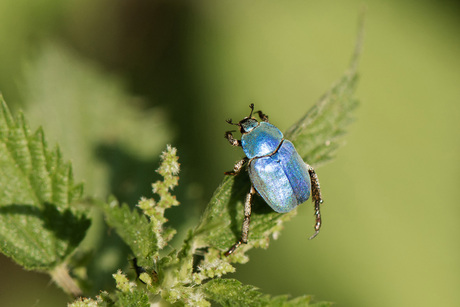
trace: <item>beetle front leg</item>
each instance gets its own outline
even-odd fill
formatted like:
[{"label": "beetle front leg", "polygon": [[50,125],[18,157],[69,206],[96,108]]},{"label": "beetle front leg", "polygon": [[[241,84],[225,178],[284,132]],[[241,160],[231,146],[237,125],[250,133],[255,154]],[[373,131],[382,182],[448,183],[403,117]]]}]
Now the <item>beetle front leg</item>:
[{"label": "beetle front leg", "polygon": [[241,236],[239,240],[225,253],[225,257],[230,255],[242,244],[246,244],[248,240],[250,219],[252,208],[252,201],[253,197],[256,192],[254,186],[251,186],[251,188],[248,194],[247,194],[244,206],[244,218],[242,226]]},{"label": "beetle front leg", "polygon": [[323,202],[321,195],[320,186],[320,184],[317,175],[315,171],[311,166],[307,164],[311,182],[312,194],[312,200],[314,203],[316,221],[315,226],[315,233],[309,238],[310,240],[316,237],[318,234],[320,230],[322,222],[321,219],[320,206]]},{"label": "beetle front leg", "polygon": [[232,131],[228,131],[225,133],[225,137],[229,142],[232,146],[240,146],[241,148],[241,141],[234,138],[232,134]]}]

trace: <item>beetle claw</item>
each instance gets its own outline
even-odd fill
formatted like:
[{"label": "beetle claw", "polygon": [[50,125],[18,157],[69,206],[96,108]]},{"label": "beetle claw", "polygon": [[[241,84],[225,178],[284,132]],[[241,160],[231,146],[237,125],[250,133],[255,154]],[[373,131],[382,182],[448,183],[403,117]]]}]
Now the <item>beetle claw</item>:
[{"label": "beetle claw", "polygon": [[319,233],[319,229],[315,231],[315,233],[308,239],[310,240],[314,239]]}]

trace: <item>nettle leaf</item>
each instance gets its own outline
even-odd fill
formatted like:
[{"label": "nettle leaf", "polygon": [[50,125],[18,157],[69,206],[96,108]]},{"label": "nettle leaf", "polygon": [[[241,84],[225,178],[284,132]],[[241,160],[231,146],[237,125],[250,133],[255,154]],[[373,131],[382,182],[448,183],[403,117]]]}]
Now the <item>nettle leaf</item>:
[{"label": "nettle leaf", "polygon": [[[350,67],[339,81],[335,83],[327,93],[294,125],[285,134],[285,138],[293,141],[299,153],[307,163],[317,166],[331,160],[337,150],[343,142],[341,138],[344,134],[347,126],[353,121],[353,112],[356,108],[358,103],[354,96],[357,80],[357,67],[363,36],[363,26],[361,25],[359,34]],[[243,216],[243,206],[245,195],[249,192],[250,184],[247,172],[241,172],[237,177],[226,176],[220,186],[215,192],[202,217],[200,223],[195,230],[198,246],[210,246],[225,252],[239,238]],[[282,226],[282,222],[291,218],[296,213],[296,209],[287,214],[280,214],[272,211],[264,203],[260,197],[255,197],[252,213],[248,244],[242,246],[238,250],[247,250],[253,247],[267,247],[270,235],[276,237]],[[240,262],[248,261],[241,252],[239,256],[232,256],[233,261]]]},{"label": "nettle leaf", "polygon": [[98,203],[104,212],[108,225],[114,228],[123,240],[130,248],[141,265],[151,265],[159,256],[159,251],[163,249],[172,238],[176,232],[174,229],[163,227],[167,220],[164,216],[165,210],[173,206],[180,205],[174,196],[170,193],[178,184],[179,163],[176,149],[168,145],[166,149],[161,156],[162,161],[157,171],[163,178],[152,184],[152,191],[160,199],[156,201],[152,198],[141,197],[137,205],[140,210],[135,209],[131,210],[128,205],[124,204],[120,206],[118,202],[115,198],[110,199],[108,203]]},{"label": "nettle leaf", "polygon": [[118,301],[116,302],[116,306],[150,306],[149,298],[147,292],[142,289],[138,288],[135,283],[129,281],[125,275],[120,271],[113,275],[116,281],[117,286],[118,290]]},{"label": "nettle leaf", "polygon": [[202,290],[210,300],[214,301],[223,306],[281,306],[285,307],[294,306],[330,306],[333,304],[327,302],[317,303],[310,305],[311,296],[303,296],[289,300],[287,295],[273,297],[260,293],[256,287],[248,285],[244,285],[239,281],[232,279],[213,279],[202,286]]},{"label": "nettle leaf", "polygon": [[0,250],[6,255],[12,258],[26,269],[33,270],[49,271],[62,262],[78,245],[84,237],[90,223],[85,212],[70,205],[81,197],[82,191],[82,185],[74,185],[71,164],[64,162],[58,147],[52,152],[47,147],[42,130],[38,129],[35,133],[31,133],[22,114],[15,121],[12,117],[4,100],[0,96]]},{"label": "nettle leaf", "polygon": [[306,162],[314,166],[323,164],[331,160],[334,156],[338,148],[344,143],[342,137],[346,132],[346,128],[353,120],[353,112],[359,104],[354,95],[357,83],[357,69],[361,48],[363,32],[363,27],[361,26],[353,57],[349,68],[342,78],[336,82],[310,110],[295,124],[288,129],[284,134],[285,138],[291,140],[295,145],[298,152]]},{"label": "nettle leaf", "polygon": [[138,258],[147,262],[153,263],[154,257],[158,251],[157,242],[156,237],[149,222],[144,214],[135,209],[131,210],[128,205],[124,204],[120,206],[117,200],[113,198],[107,203],[99,203],[99,205],[104,211],[107,224],[116,229],[118,233],[123,240],[131,249]]},{"label": "nettle leaf", "polygon": [[[223,251],[227,250],[236,240],[239,236],[241,231],[241,224],[244,216],[243,209],[244,199],[250,188],[250,183],[249,178],[246,172],[242,172],[235,177],[229,176],[225,177],[223,182],[214,194],[203,215],[199,225],[195,230],[195,234],[198,246],[211,246]],[[281,223],[295,215],[295,211],[284,214],[279,214],[271,210],[260,197],[255,197],[254,200],[251,218],[249,244],[241,246],[240,249],[247,249],[254,246],[267,248],[270,234],[276,235],[281,229]]]}]

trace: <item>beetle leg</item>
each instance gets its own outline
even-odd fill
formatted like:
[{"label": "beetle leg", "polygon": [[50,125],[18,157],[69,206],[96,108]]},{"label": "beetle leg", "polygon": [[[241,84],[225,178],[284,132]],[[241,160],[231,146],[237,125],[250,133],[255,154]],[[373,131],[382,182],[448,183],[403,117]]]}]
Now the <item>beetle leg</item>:
[{"label": "beetle leg", "polygon": [[252,201],[253,197],[256,192],[254,186],[251,186],[251,188],[248,194],[247,194],[244,206],[244,218],[242,226],[241,236],[239,240],[225,253],[225,257],[230,255],[242,244],[246,244],[248,240],[249,231],[249,227],[251,214]]},{"label": "beetle leg", "polygon": [[323,202],[321,195],[319,180],[315,171],[311,166],[307,164],[308,170],[310,175],[312,191],[312,199],[314,203],[316,221],[315,226],[315,233],[308,239],[312,239],[315,238],[318,234],[321,227],[321,223],[322,223],[321,219],[320,206]]},{"label": "beetle leg", "polygon": [[236,175],[240,172],[243,167],[243,166],[248,160],[247,156],[239,161],[234,165],[233,171],[223,173],[226,175],[231,175],[235,176]]},{"label": "beetle leg", "polygon": [[241,146],[241,141],[234,138],[231,131],[228,131],[225,133],[225,137],[229,142],[232,146]]},{"label": "beetle leg", "polygon": [[268,123],[269,122],[268,115],[264,114],[263,112],[259,110],[259,111],[254,112],[257,113],[260,119],[263,121]]}]

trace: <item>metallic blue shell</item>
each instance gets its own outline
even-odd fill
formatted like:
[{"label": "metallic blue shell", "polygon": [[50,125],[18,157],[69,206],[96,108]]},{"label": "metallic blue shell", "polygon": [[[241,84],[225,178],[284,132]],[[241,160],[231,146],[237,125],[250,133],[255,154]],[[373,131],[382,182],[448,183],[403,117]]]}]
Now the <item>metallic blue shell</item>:
[{"label": "metallic blue shell", "polygon": [[[289,212],[309,198],[311,191],[311,187],[310,178],[307,166],[300,156],[291,142],[285,139],[279,148],[273,155],[252,159],[249,163],[249,175],[252,183],[257,191],[272,209],[277,212],[282,213]],[[267,147],[262,139],[255,138],[259,147]],[[265,138],[270,140],[272,138]]]},{"label": "metallic blue shell", "polygon": [[242,147],[246,155],[250,159],[265,156],[273,153],[278,147],[281,143],[283,139],[283,135],[281,131],[276,127],[266,122],[260,122],[258,126],[255,127],[248,132],[243,134],[241,140]]}]

